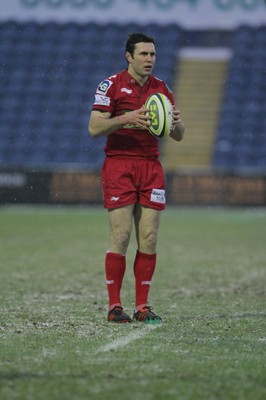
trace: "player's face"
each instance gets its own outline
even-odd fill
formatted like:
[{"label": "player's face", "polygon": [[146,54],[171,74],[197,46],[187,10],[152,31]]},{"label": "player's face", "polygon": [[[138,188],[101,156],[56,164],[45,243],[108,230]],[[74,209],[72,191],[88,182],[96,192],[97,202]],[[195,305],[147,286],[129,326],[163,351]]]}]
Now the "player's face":
[{"label": "player's face", "polygon": [[138,77],[142,79],[149,76],[152,72],[155,62],[156,58],[155,47],[153,43],[147,43],[141,42],[136,44],[133,56],[128,53],[126,54],[129,65],[128,66],[128,72],[133,76],[137,78]]}]

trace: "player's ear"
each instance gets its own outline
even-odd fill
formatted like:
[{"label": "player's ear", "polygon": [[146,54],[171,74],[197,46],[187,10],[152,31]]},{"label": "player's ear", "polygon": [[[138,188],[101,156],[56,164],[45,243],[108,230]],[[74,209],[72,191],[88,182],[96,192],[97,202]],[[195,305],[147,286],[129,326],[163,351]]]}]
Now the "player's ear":
[{"label": "player's ear", "polygon": [[128,52],[126,52],[125,55],[125,57],[128,63],[131,63],[132,61],[132,57],[130,53]]}]

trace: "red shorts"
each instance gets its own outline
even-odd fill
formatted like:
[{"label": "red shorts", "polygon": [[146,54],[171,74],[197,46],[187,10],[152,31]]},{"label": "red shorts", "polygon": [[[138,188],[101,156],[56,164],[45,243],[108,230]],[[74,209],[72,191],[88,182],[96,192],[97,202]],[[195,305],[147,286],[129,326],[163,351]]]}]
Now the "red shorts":
[{"label": "red shorts", "polygon": [[102,184],[104,200],[104,207],[108,209],[113,209],[136,203],[158,210],[165,210],[165,194],[164,173],[159,159],[148,159],[136,157],[115,157],[106,157],[102,170]]}]

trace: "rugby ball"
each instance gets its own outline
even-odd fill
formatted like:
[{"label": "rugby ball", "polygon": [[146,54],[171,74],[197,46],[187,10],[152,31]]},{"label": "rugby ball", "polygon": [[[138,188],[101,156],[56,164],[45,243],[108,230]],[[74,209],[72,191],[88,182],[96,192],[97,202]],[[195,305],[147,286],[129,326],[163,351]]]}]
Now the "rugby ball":
[{"label": "rugby ball", "polygon": [[158,138],[162,138],[168,135],[172,129],[173,123],[173,107],[168,97],[161,93],[156,93],[149,96],[145,103],[145,108],[148,108],[150,110],[148,114],[151,118],[149,129],[149,132],[154,136]]}]

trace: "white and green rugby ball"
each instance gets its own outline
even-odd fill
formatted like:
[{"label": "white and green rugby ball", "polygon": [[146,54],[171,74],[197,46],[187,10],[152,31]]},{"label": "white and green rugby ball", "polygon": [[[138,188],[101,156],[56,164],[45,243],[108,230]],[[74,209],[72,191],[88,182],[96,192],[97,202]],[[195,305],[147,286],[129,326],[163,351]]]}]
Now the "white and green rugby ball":
[{"label": "white and green rugby ball", "polygon": [[156,93],[149,96],[145,103],[145,108],[149,108],[149,115],[151,118],[149,129],[149,132],[154,136],[158,138],[162,138],[170,134],[173,124],[173,107],[168,97],[161,93]]}]

